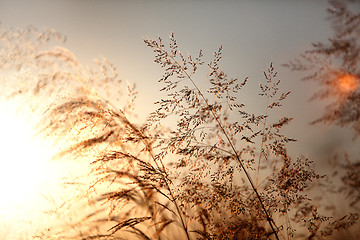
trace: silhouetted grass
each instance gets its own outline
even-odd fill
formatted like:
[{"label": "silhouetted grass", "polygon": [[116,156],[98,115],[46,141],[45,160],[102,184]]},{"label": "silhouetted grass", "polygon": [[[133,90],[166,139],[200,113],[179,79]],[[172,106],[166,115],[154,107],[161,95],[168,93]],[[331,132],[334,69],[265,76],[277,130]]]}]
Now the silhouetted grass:
[{"label": "silhouetted grass", "polygon": [[[126,112],[90,89],[79,95],[65,99],[50,109],[45,118],[48,122],[45,129],[50,134],[71,143],[60,155],[69,154],[75,157],[90,153],[96,158],[91,163],[95,179],[89,189],[95,189],[96,195],[88,195],[108,207],[107,221],[95,213],[72,225],[81,233],[77,238],[90,239],[115,239],[123,237],[128,238],[157,239],[167,238],[176,239],[243,239],[293,238],[296,227],[307,226],[311,234],[317,231],[320,223],[326,219],[318,214],[315,206],[305,195],[308,183],[321,177],[313,172],[310,160],[298,158],[294,162],[287,153],[285,144],[295,141],[283,135],[280,130],[292,120],[284,116],[271,123],[269,115],[275,113],[290,92],[279,92],[280,83],[273,65],[264,73],[265,81],[260,87],[259,97],[264,99],[265,113],[261,115],[247,112],[245,105],[238,102],[237,98],[246,85],[247,80],[230,79],[220,68],[222,48],[215,52],[213,58],[207,66],[210,72],[208,76],[208,90],[204,91],[199,88],[194,77],[198,67],[203,67],[202,52],[197,57],[185,56],[179,51],[173,34],[171,34],[168,49],[162,40],[144,39],[145,43],[155,52],[155,61],[163,67],[165,72],[161,81],[168,96],[157,101],[158,109],[152,113],[144,126],[139,126],[128,120]],[[84,235],[83,228],[87,229],[95,221],[98,227],[98,233],[86,230]],[[176,126],[161,126],[170,117],[176,122]],[[100,224],[114,223],[106,229]],[[108,81],[107,72],[103,71],[104,80]]]},{"label": "silhouetted grass", "polygon": [[[81,181],[86,186],[84,191],[75,181],[70,183],[78,193],[77,198],[56,206],[51,214],[60,220],[33,237],[39,239],[325,239],[341,228],[347,231],[358,223],[359,178],[357,162],[336,163],[348,172],[341,177],[343,185],[334,191],[335,195],[347,194],[353,212],[339,218],[331,219],[320,212],[322,201],[312,201],[308,195],[311,189],[321,189],[325,183],[315,171],[311,160],[302,157],[294,158],[288,154],[286,145],[296,140],[283,134],[282,129],[291,123],[292,117],[280,116],[278,110],[291,92],[282,91],[278,74],[272,63],[264,73],[263,83],[259,87],[259,99],[264,105],[264,113],[257,114],[240,101],[242,92],[246,90],[249,79],[230,78],[221,68],[222,46],[206,59],[202,51],[195,55],[184,55],[178,46],[174,34],[170,34],[169,40],[147,38],[143,41],[154,53],[156,62],[164,72],[159,81],[162,86],[163,97],[156,102],[157,109],[150,114],[145,124],[138,124],[132,119],[137,92],[134,86],[125,86],[119,78],[115,67],[105,59],[97,61],[94,69],[88,70],[82,66],[71,51],[61,47],[51,47],[52,43],[61,44],[65,39],[53,30],[41,32],[32,27],[24,30],[1,31],[1,69],[4,74],[18,72],[17,82],[12,82],[6,87],[10,92],[5,95],[11,98],[31,99],[28,106],[36,113],[41,112],[47,107],[40,126],[42,133],[50,137],[61,149],[57,158],[67,157],[77,161],[85,161],[91,170],[91,174]],[[358,15],[351,15],[340,2],[333,2],[334,24],[338,39],[332,39],[329,46],[315,44],[314,49],[302,56],[310,65],[294,62],[287,65],[294,70],[315,70],[307,79],[319,80],[327,88],[314,97],[340,96],[344,100],[329,110],[329,114],[318,121],[352,127],[356,135],[358,122],[357,114],[358,90],[339,94],[331,89],[337,76],[345,70],[358,77],[358,64],[358,40],[350,34],[357,34]],[[319,55],[334,55],[344,60],[341,70],[335,72],[323,67],[327,60],[317,62]],[[346,31],[338,25],[337,17],[349,24]],[[203,80],[207,83],[200,86],[198,82]]]}]

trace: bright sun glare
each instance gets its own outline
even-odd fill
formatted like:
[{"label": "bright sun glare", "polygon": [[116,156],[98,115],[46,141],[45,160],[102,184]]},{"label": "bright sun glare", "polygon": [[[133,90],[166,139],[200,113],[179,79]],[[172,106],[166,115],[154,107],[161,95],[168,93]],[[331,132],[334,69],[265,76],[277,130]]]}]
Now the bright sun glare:
[{"label": "bright sun glare", "polygon": [[[69,178],[85,169],[83,165],[72,162],[66,162],[50,160],[56,150],[51,144],[47,143],[39,137],[35,137],[35,132],[31,122],[25,121],[24,116],[13,111],[10,107],[6,108],[0,105],[0,150],[1,148],[0,159],[0,226],[8,225],[11,230],[7,229],[8,232],[12,232],[12,236],[5,232],[5,239],[25,239],[28,237],[19,237],[21,232],[28,234],[28,232],[34,231],[34,225],[41,228],[41,222],[46,222],[43,213],[54,208],[54,203],[58,204],[62,200],[64,196],[70,196],[74,194],[74,190],[64,190],[62,183]],[[0,229],[0,239],[4,239],[3,230],[5,229]]]},{"label": "bright sun glare", "polygon": [[31,126],[23,120],[14,112],[7,110],[1,109],[0,122],[0,130],[1,136],[0,140],[1,152],[0,157],[1,161],[0,176],[0,185],[2,194],[0,200],[0,209],[7,209],[15,207],[16,205],[23,204],[27,201],[32,201],[35,194],[41,190],[41,186],[46,177],[46,168],[47,162],[45,150],[41,148],[41,144],[34,139]]},{"label": "bright sun glare", "polygon": [[24,117],[12,110],[0,106],[0,147],[1,151],[0,156],[0,187],[1,191],[0,204],[0,214],[1,218],[8,218],[11,216],[31,218],[40,211],[45,211],[46,200],[45,198],[49,193],[54,194],[52,191],[59,191],[59,186],[62,178],[65,174],[64,169],[59,168],[60,164],[50,160],[53,153],[51,147],[34,134],[35,132],[33,127],[29,121],[25,121]]}]

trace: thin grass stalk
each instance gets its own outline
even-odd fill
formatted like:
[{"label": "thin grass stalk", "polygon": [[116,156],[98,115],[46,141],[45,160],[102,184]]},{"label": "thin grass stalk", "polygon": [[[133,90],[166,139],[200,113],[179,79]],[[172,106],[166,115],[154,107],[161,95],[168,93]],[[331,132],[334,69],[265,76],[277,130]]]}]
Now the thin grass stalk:
[{"label": "thin grass stalk", "polygon": [[182,72],[184,73],[194,86],[203,100],[205,101],[206,106],[208,106],[217,123],[218,123],[220,128],[234,153],[234,155],[240,166],[243,169],[244,173],[257,197],[262,208],[266,216],[266,220],[267,220],[277,240],[279,240],[279,238],[277,232],[274,227],[275,223],[271,216],[269,214],[265,207],[265,206],[255,186],[251,177],[247,171],[240,158],[234,146],[220,120],[218,115],[216,114],[212,108],[210,108],[207,100],[198,87],[194,81],[184,68],[180,65],[174,57],[165,52],[167,56],[168,56],[179,66],[180,66]]},{"label": "thin grass stalk", "polygon": [[264,120],[262,132],[262,137],[260,149],[258,164],[257,170],[256,181],[256,186],[258,186],[258,180],[261,163],[261,159],[263,154],[263,149],[265,141],[265,136],[264,136],[267,120],[269,105],[270,101],[270,97],[268,93],[267,95],[267,103],[265,112],[265,116],[266,116]]},{"label": "thin grass stalk", "polygon": [[[145,146],[147,152],[148,152],[158,168],[160,169],[160,168],[153,155],[151,151],[151,148],[149,142],[144,140],[148,138],[141,132],[141,131],[137,129],[137,127],[132,124],[126,117],[124,113],[123,116],[120,116],[120,114],[116,113],[115,114],[120,117],[123,122],[126,126],[130,127],[132,131],[133,131],[137,134],[136,135],[140,137],[141,141]],[[107,105],[113,109],[118,109],[110,103],[111,102],[105,100],[102,96],[98,94],[97,97],[104,100],[107,104]],[[150,207],[149,209],[151,213],[153,217],[155,215],[152,209]],[[156,231],[158,231],[158,227],[156,223],[155,225]],[[161,240],[161,236],[159,234],[158,239]],[[142,190],[145,196],[146,195],[144,190],[142,188]],[[171,192],[170,188],[168,186],[168,191]],[[163,164],[162,165],[162,166],[165,171],[165,168]],[[166,183],[167,183],[166,178],[164,178]]]},{"label": "thin grass stalk", "polygon": [[[190,240],[190,235],[189,237],[188,229],[183,218],[182,213],[173,194],[169,184],[167,178],[163,176],[163,174],[161,175],[165,181],[166,187],[169,193],[171,198],[171,202],[174,204],[183,228],[185,233],[188,240]],[[141,140],[145,146],[148,152],[158,168],[160,169],[160,168],[149,146],[150,145],[147,140],[146,142],[144,139],[146,139],[142,137]],[[165,171],[165,167],[162,161],[160,160],[159,160],[162,166],[163,170],[164,171]],[[136,129],[141,134],[142,134],[140,131]]]},{"label": "thin grass stalk", "polygon": [[[126,117],[124,115],[123,120],[127,126],[131,126],[130,127],[140,138],[151,158],[155,164],[158,169],[160,169],[160,167],[156,159],[151,150],[151,144],[145,139],[149,139],[144,135],[142,131],[128,121]],[[190,240],[188,229],[183,218],[182,213],[176,201],[169,184],[167,179],[162,173],[161,175],[166,185],[166,187],[169,193],[171,198],[171,202],[175,205],[176,210],[179,216],[178,216],[180,220],[185,233],[188,240]],[[158,160],[160,161],[163,172],[167,171],[166,170],[164,165],[162,161]],[[115,107],[108,103],[110,106],[114,108]]]}]

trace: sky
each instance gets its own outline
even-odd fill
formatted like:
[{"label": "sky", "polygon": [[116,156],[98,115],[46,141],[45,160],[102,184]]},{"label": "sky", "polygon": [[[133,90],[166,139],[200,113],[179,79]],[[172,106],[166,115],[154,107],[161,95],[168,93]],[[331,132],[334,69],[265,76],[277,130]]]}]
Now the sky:
[{"label": "sky", "polygon": [[161,85],[156,82],[162,76],[162,70],[153,61],[153,53],[143,42],[143,38],[150,37],[154,38],[161,37],[166,39],[170,32],[174,32],[181,50],[196,55],[201,48],[206,59],[210,59],[213,52],[221,45],[223,46],[223,69],[231,77],[242,79],[249,76],[249,93],[243,94],[251,107],[259,109],[260,103],[258,98],[251,95],[263,79],[262,71],[272,62],[279,73],[283,90],[292,92],[285,106],[287,116],[295,118],[292,124],[287,130],[291,137],[298,139],[297,143],[290,147],[296,155],[304,154],[320,163],[324,158],[324,152],[333,154],[333,145],[340,143],[344,146],[353,145],[350,133],[339,128],[319,125],[311,126],[307,124],[321,115],[324,105],[319,102],[308,102],[308,98],[314,93],[314,85],[300,81],[301,75],[290,71],[280,65],[293,59],[309,47],[312,42],[325,41],[332,35],[330,24],[326,19],[327,1],[320,0],[314,1],[265,0],[251,1],[219,1],[215,0],[177,1],[151,0],[147,1],[94,0],[0,0],[0,22],[4,28],[12,28],[25,27],[31,24],[40,29],[45,28],[55,29],[67,37],[65,47],[73,51],[83,64],[91,64],[94,58],[105,57],[116,66],[121,79],[137,85],[139,96],[135,105],[140,114],[139,119],[144,119],[147,113],[156,108],[152,103],[156,101]]},{"label": "sky", "polygon": [[121,79],[137,85],[139,94],[135,106],[139,113],[139,119],[143,120],[150,111],[155,109],[153,104],[157,99],[161,86],[157,81],[162,75],[162,69],[153,62],[153,52],[142,42],[145,37],[155,38],[160,37],[165,39],[173,31],[183,52],[195,55],[202,49],[206,59],[210,60],[213,52],[222,44],[224,53],[222,65],[225,72],[231,77],[242,79],[249,77],[249,86],[243,96],[245,102],[255,109],[259,109],[262,105],[254,94],[260,82],[264,80],[262,72],[272,61],[281,78],[283,90],[292,92],[284,107],[286,115],[295,119],[286,130],[289,137],[299,139],[289,147],[295,155],[305,155],[314,161],[319,170],[326,165],[325,160],[337,151],[345,150],[356,151],[351,132],[335,127],[308,124],[322,115],[324,104],[317,102],[307,102],[316,89],[316,85],[300,81],[302,74],[294,73],[281,66],[311,47],[312,42],[325,41],[332,36],[330,24],[326,19],[327,0],[310,1],[282,0],[223,0],[167,1],[161,0],[0,0],[0,21],[3,28],[21,28],[32,25],[40,29],[45,28],[54,29],[67,37],[65,47],[71,50],[83,64],[91,65],[94,58],[105,57],[116,66]]}]

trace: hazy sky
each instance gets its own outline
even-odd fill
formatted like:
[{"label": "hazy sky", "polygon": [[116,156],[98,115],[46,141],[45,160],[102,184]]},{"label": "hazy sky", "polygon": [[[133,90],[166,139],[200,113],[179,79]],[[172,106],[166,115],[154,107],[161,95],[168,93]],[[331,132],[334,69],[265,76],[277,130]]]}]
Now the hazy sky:
[{"label": "hazy sky", "polygon": [[[249,93],[255,88],[263,78],[262,71],[267,68],[272,60],[279,74],[283,89],[293,92],[285,106],[287,115],[296,119],[288,129],[290,136],[298,139],[293,148],[296,154],[302,153],[318,162],[324,152],[331,153],[334,144],[341,142],[344,146],[352,142],[348,132],[341,135],[339,129],[326,126],[309,126],[308,122],[321,115],[322,105],[317,102],[306,102],[314,90],[314,86],[301,82],[300,75],[292,73],[280,66],[310,47],[311,42],[323,41],[332,36],[330,25],[326,20],[327,1],[265,0],[240,1],[200,0],[196,1],[134,0],[123,1],[119,0],[0,0],[0,20],[4,28],[17,27],[24,27],[30,24],[40,28],[52,28],[67,36],[68,40],[65,46],[75,53],[83,63],[90,64],[93,58],[105,57],[117,67],[121,79],[137,84],[139,93],[137,108],[148,111],[154,108],[151,103],[155,101],[160,85],[156,82],[161,76],[162,72],[159,66],[153,63],[153,52],[141,41],[145,37],[166,37],[171,32],[175,33],[179,46],[185,52],[196,54],[199,49],[203,49],[205,56],[209,58],[214,50],[223,44],[223,67],[230,77],[244,78],[250,76]],[[258,97],[246,97],[252,107],[258,107]]]}]

